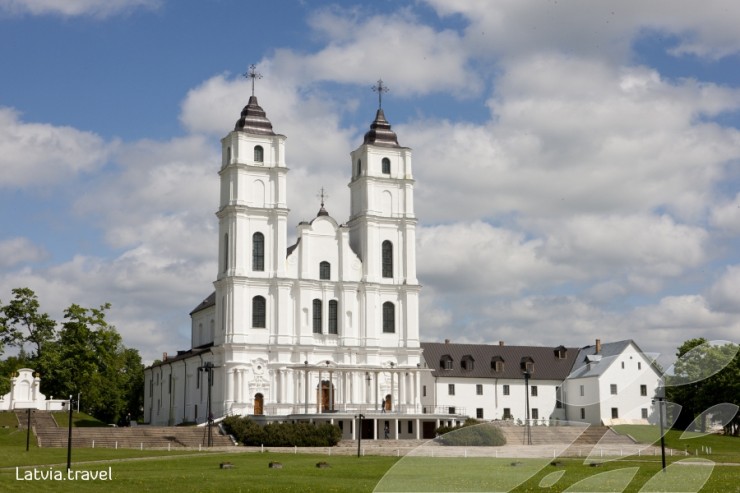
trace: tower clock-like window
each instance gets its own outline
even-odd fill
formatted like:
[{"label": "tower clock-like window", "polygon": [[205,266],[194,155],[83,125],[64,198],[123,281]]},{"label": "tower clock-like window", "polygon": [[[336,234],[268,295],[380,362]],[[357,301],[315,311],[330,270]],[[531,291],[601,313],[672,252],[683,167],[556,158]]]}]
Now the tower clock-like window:
[{"label": "tower clock-like window", "polygon": [[330,263],[326,261],[322,261],[319,266],[319,278],[322,280],[329,280],[331,277],[331,270]]},{"label": "tower clock-like window", "polygon": [[390,159],[386,157],[382,159],[382,173],[385,174],[390,174],[391,170],[391,166]]},{"label": "tower clock-like window", "polygon": [[259,232],[253,234],[252,241],[252,271],[264,271],[264,235]]},{"label": "tower clock-like window", "polygon": [[256,328],[266,328],[266,301],[264,297],[260,296],[255,296],[252,301],[252,326]]},{"label": "tower clock-like window", "polygon": [[338,334],[338,304],[337,300],[329,300],[328,327],[328,334]]},{"label": "tower clock-like window", "polygon": [[387,278],[393,278],[393,244],[387,240],[382,243],[382,277]]},{"label": "tower clock-like window", "polygon": [[264,162],[264,150],[262,146],[258,145],[254,147],[254,161],[260,163]]},{"label": "tower clock-like window", "polygon": [[395,305],[391,302],[385,302],[383,305],[383,333],[395,333]]},{"label": "tower clock-like window", "polygon": [[322,333],[322,301],[319,299],[314,299],[312,303],[312,307],[313,313],[312,312],[313,326],[313,332],[318,334]]}]

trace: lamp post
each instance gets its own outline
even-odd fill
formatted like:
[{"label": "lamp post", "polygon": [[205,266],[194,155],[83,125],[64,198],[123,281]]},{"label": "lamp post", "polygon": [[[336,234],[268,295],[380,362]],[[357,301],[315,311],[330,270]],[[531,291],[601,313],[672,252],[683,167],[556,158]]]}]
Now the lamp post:
[{"label": "lamp post", "polygon": [[534,369],[534,363],[531,357],[526,356],[521,359],[520,367],[524,376],[525,382],[525,410],[526,416],[525,427],[527,443],[528,445],[532,445],[531,436],[530,411],[529,402],[529,380]]},{"label": "lamp post", "polygon": [[360,414],[355,416],[359,421],[359,423],[357,427],[358,445],[358,449],[357,453],[358,459],[361,455],[361,443],[362,437],[363,423],[364,415]]},{"label": "lamp post", "polygon": [[662,470],[665,474],[666,464],[665,450],[664,429],[664,417],[663,419],[665,396],[665,389],[661,384],[656,390],[656,395],[653,401],[654,404],[657,400],[658,406],[659,417],[660,435],[661,449],[662,465]]},{"label": "lamp post", "polygon": [[198,371],[206,372],[208,376],[207,408],[207,446],[212,447],[212,426],[213,422],[212,405],[212,396],[211,392],[213,381],[213,371],[215,367],[212,362],[208,361],[202,367],[198,367]]},{"label": "lamp post", "polygon": [[31,416],[32,410],[33,409],[29,408],[27,410],[27,436],[26,449],[27,453],[29,451],[30,441]]},{"label": "lamp post", "polygon": [[71,469],[71,464],[72,442],[72,432],[73,410],[73,400],[71,394],[69,397],[69,412],[68,435],[67,466],[67,470],[70,471]]}]

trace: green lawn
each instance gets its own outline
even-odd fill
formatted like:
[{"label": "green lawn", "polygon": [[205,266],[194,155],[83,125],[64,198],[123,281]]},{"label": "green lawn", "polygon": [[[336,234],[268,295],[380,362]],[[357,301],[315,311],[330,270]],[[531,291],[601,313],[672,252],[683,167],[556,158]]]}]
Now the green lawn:
[{"label": "green lawn", "polygon": [[[689,452],[692,456],[696,457],[698,451],[698,457],[706,458],[716,462],[723,462],[740,463],[740,437],[730,437],[712,434],[704,435],[697,433],[687,433],[677,430],[668,430],[665,437],[665,443],[668,448]],[[659,427],[647,425],[620,425],[613,428],[621,434],[628,434],[640,443],[653,444],[659,444],[660,436]],[[712,450],[710,454],[707,449]]]},{"label": "green lawn", "polygon": [[[475,491],[500,491],[515,487],[514,492],[608,491],[638,492],[656,478],[670,482],[652,486],[648,491],[697,491],[692,485],[705,483],[702,492],[740,493],[740,465],[678,465],[679,457],[669,458],[669,467],[665,475],[660,472],[660,456],[635,457],[607,462],[593,468],[582,460],[560,459],[560,464],[553,466],[550,460],[527,459],[383,457],[325,456],[266,453],[208,453],[96,449],[73,449],[73,470],[111,470],[113,479],[109,481],[19,481],[15,466],[62,464],[54,470],[64,470],[67,449],[41,449],[32,444],[30,452],[25,452],[25,433],[0,427],[0,492],[18,492],[44,491],[71,492],[104,491],[108,493],[139,491],[164,493],[264,491],[288,492]],[[712,436],[689,440],[705,440],[722,453],[707,457],[716,462],[718,457],[738,457],[737,439]],[[225,461],[233,462],[234,469],[221,470],[218,464]],[[268,469],[270,460],[283,463],[283,469]],[[314,466],[320,461],[327,461],[332,467],[320,470]],[[45,465],[36,470],[47,472],[51,469]],[[112,462],[80,463],[107,460]]]}]

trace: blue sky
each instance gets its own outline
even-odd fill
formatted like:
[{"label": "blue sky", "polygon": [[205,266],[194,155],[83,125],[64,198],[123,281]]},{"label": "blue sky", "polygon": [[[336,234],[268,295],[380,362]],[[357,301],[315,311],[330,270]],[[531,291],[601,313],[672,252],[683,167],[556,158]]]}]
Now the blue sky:
[{"label": "blue sky", "polygon": [[110,320],[146,360],[188,346],[189,311],[210,293],[215,276],[218,146],[249,97],[249,83],[239,76],[254,62],[263,76],[255,92],[277,131],[288,136],[290,227],[316,214],[319,188],[327,188],[329,212],[342,223],[348,217],[349,156],[373,118],[376,99],[370,88],[380,76],[392,88],[383,105],[402,145],[413,147],[417,206],[419,275],[422,285],[421,331],[423,340],[581,346],[601,340],[634,338],[643,349],[668,354],[691,336],[737,341],[740,333],[740,194],[740,70],[739,6],[733,1],[514,1],[434,0],[371,2],[192,0],[0,0],[0,300],[8,301],[12,287],[29,286],[38,293],[43,309],[58,318],[69,303],[92,306],[111,301]]}]

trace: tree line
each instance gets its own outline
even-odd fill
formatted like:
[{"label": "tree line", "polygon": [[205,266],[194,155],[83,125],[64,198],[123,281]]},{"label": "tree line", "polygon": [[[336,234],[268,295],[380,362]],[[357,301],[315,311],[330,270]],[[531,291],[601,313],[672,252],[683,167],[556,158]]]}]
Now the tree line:
[{"label": "tree line", "polygon": [[75,399],[80,395],[80,410],[108,423],[119,423],[129,412],[133,420],[141,417],[143,405],[143,365],[138,350],[126,347],[115,327],[107,323],[106,314],[110,307],[109,303],[96,308],[85,308],[74,303],[64,310],[62,321],[58,322],[42,311],[36,293],[29,288],[14,288],[11,300],[5,305],[0,299],[0,358],[7,351],[17,353],[0,360],[0,396],[10,391],[10,376],[20,368],[31,368],[41,375],[41,392],[49,398],[66,399],[71,395]]}]

